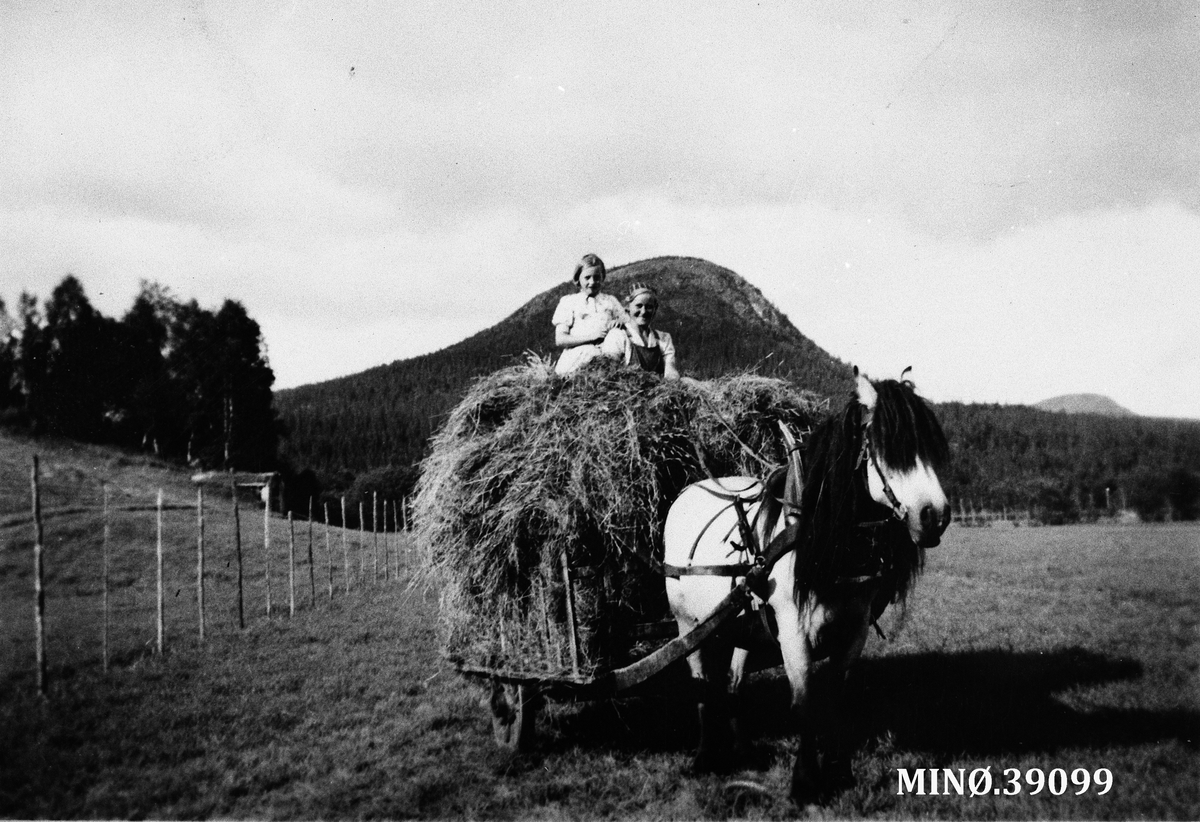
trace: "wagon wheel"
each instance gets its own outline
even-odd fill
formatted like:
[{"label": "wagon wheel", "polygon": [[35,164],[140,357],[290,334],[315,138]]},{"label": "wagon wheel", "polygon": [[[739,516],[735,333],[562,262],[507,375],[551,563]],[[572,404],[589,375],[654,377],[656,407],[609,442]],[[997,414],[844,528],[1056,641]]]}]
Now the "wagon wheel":
[{"label": "wagon wheel", "polygon": [[492,715],[493,734],[497,744],[503,748],[519,751],[529,751],[533,746],[535,735],[535,721],[538,705],[538,695],[536,686],[531,684],[504,682],[493,679],[490,703]]}]

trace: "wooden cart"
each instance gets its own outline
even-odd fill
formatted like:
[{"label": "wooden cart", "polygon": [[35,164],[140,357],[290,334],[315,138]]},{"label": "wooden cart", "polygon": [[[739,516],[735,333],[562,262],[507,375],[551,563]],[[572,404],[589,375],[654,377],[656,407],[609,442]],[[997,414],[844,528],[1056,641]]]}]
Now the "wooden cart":
[{"label": "wooden cart", "polygon": [[[450,657],[458,671],[466,677],[487,681],[491,686],[490,706],[494,739],[501,747],[527,751],[534,742],[536,715],[542,700],[556,696],[579,699],[597,699],[617,696],[646,681],[695,650],[727,621],[742,612],[750,602],[753,590],[766,578],[771,562],[755,566],[739,581],[711,614],[688,633],[679,636],[674,620],[636,625],[636,638],[640,647],[657,647],[629,664],[591,676],[575,673],[556,676],[525,672],[515,668],[496,668],[472,664]],[[578,630],[574,612],[569,612],[570,630],[573,642]]]}]

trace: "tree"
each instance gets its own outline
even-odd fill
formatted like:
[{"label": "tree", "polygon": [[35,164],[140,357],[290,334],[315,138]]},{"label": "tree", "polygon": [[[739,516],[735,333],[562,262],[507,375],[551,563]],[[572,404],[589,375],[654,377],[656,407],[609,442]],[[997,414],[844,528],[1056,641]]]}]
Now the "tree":
[{"label": "tree", "polygon": [[0,297],[0,418],[19,407],[21,399],[17,386],[17,377],[16,364],[19,339],[16,335],[17,324],[9,314],[4,300]]},{"label": "tree", "polygon": [[42,416],[48,429],[66,437],[94,441],[102,438],[105,424],[105,412],[111,410],[111,390],[114,365],[116,361],[110,323],[97,313],[88,300],[81,283],[74,275],[67,275],[53,291],[47,303],[44,329],[45,373],[45,392]]},{"label": "tree", "polygon": [[128,444],[152,449],[157,453],[182,454],[186,442],[181,421],[184,417],[184,404],[179,385],[171,380],[167,365],[167,355],[172,343],[171,332],[179,307],[166,287],[143,280],[139,294],[122,321],[121,346],[122,369],[120,379],[122,394],[126,399],[120,439]]},{"label": "tree", "polygon": [[1165,485],[1167,496],[1176,519],[1190,521],[1200,519],[1200,473],[1188,469],[1182,466],[1176,466],[1167,473]]},{"label": "tree", "polygon": [[271,387],[275,379],[267,361],[260,328],[239,302],[226,301],[216,313],[201,308],[195,301],[180,305],[165,287],[144,280],[132,307],[119,322],[94,310],[79,279],[69,274],[54,289],[41,315],[35,296],[21,294],[18,319],[14,324],[0,300],[0,411],[7,422],[28,425],[34,434],[48,432],[85,441],[115,441],[128,445],[150,447],[163,456],[182,458],[210,467],[234,467],[252,470],[274,469],[281,425],[274,413]]},{"label": "tree", "polygon": [[1157,470],[1149,468],[1141,468],[1130,479],[1129,504],[1137,513],[1140,519],[1147,522],[1159,522],[1168,519],[1168,490],[1166,477]]},{"label": "tree", "polygon": [[234,464],[244,468],[266,468],[275,463],[280,424],[274,409],[271,388],[274,382],[274,374],[267,361],[260,326],[248,314],[240,302],[227,300],[214,317],[218,338],[219,366],[222,377],[222,449],[223,465],[228,467]]},{"label": "tree", "polygon": [[264,355],[260,328],[239,302],[227,300],[216,314],[203,310],[193,301],[179,307],[172,326],[172,343],[167,362],[171,378],[179,383],[185,400],[186,459],[211,467],[234,467],[250,470],[272,467],[275,461],[280,426],[273,408],[271,388],[275,378]]},{"label": "tree", "polygon": [[21,332],[15,359],[15,383],[21,398],[22,409],[26,423],[35,434],[45,429],[44,415],[47,365],[46,336],[43,331],[41,314],[38,310],[36,297],[24,291],[20,296],[18,309]]}]

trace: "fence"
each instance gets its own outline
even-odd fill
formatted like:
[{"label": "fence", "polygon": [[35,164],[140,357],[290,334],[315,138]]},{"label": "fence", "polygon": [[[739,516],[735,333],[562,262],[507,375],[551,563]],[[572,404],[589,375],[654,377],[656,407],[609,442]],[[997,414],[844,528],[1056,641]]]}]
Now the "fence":
[{"label": "fence", "polygon": [[[48,693],[48,658],[67,667],[94,662],[97,646],[104,671],[116,660],[161,653],[186,632],[203,644],[212,628],[241,631],[253,617],[270,620],[281,615],[272,593],[283,582],[289,618],[303,608],[315,608],[353,590],[404,580],[418,560],[407,536],[409,502],[371,498],[369,516],[361,509],[358,531],[331,524],[329,502],[318,512],[310,498],[306,519],[297,520],[294,512],[272,513],[274,475],[196,475],[193,501],[169,500],[160,487],[151,503],[102,481],[99,503],[44,511],[38,456],[33,456],[30,477],[32,514],[0,520],[0,528],[33,527],[32,564],[26,565],[9,551],[0,569],[5,594],[0,603],[5,653],[10,665],[24,666],[19,660],[33,658],[38,692]],[[33,590],[33,654],[21,653],[29,645],[28,616],[21,618],[19,587]],[[245,534],[244,513],[259,516],[261,511],[261,535]],[[248,489],[255,491],[253,502],[243,499]],[[180,533],[194,533],[195,539],[180,539]],[[180,548],[194,543],[194,554]],[[346,499],[340,499],[343,524]]]},{"label": "fence", "polygon": [[971,500],[961,498],[951,503],[952,522],[965,527],[1003,527],[1057,525],[1075,522],[1119,521],[1124,522],[1137,521],[1137,514],[1125,508],[1085,508],[1075,511],[1073,516],[1065,516],[1063,512],[1056,509],[1033,505],[1022,508],[1003,506],[998,510],[984,506]]},{"label": "fence", "polygon": [[998,510],[988,508],[960,498],[956,503],[951,503],[952,522],[967,527],[1024,526],[1040,524],[1035,518],[1032,509],[1022,510],[1005,506]]}]

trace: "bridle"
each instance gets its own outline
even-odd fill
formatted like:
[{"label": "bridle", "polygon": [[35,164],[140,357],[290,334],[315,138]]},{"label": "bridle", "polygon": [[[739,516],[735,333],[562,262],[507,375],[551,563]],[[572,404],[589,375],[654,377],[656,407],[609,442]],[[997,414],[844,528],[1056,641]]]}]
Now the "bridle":
[{"label": "bridle", "polygon": [[[862,444],[856,464],[856,470],[862,469],[864,481],[868,481],[865,473],[872,467],[880,479],[884,493],[887,499],[891,517],[902,522],[907,522],[908,509],[899,499],[892,488],[886,476],[880,467],[876,456],[875,449],[870,445],[869,420],[862,424]],[[873,522],[861,523],[860,527],[884,524],[886,520],[882,522]]]},{"label": "bridle", "polygon": [[[861,469],[866,491],[870,497],[868,471],[873,468],[879,477],[888,505],[890,516],[884,519],[859,523],[858,529],[869,545],[872,553],[884,546],[891,546],[890,530],[898,523],[906,526],[908,509],[898,498],[880,467],[874,448],[870,444],[869,419],[862,423],[862,443],[855,471]],[[877,579],[895,568],[894,554],[890,548],[886,555],[875,554],[881,566],[876,571],[860,579]],[[883,609],[872,613],[870,623],[881,639],[888,639],[877,621]],[[909,539],[907,527],[903,531]]]}]

